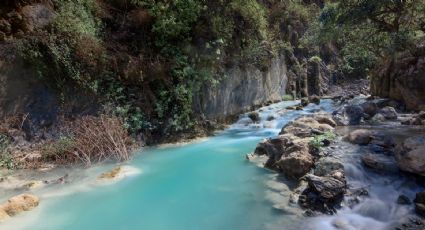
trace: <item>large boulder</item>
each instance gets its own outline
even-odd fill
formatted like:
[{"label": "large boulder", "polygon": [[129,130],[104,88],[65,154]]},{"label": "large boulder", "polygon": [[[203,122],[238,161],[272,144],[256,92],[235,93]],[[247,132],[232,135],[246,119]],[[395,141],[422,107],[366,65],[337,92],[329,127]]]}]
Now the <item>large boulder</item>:
[{"label": "large boulder", "polygon": [[414,137],[407,138],[404,142],[397,146],[395,153],[395,157],[398,165],[400,169],[404,171],[409,172],[423,176],[425,176],[425,136],[416,136]]},{"label": "large boulder", "polygon": [[398,115],[396,111],[393,107],[387,106],[383,108],[378,111],[378,113],[382,115],[385,119],[390,120],[396,120],[398,117]]},{"label": "large boulder", "polygon": [[351,143],[361,145],[366,145],[370,143],[373,139],[373,138],[376,133],[376,132],[370,130],[364,129],[358,129],[349,133],[344,139]]},{"label": "large boulder", "polygon": [[358,125],[360,124],[363,117],[364,112],[361,106],[355,105],[350,105],[345,107],[345,114],[348,118],[348,124],[351,125]]},{"label": "large boulder", "polygon": [[317,176],[324,176],[332,174],[332,172],[337,171],[343,171],[344,169],[344,165],[338,160],[334,158],[328,157],[323,157],[317,161],[315,165],[314,174]]},{"label": "large boulder", "polygon": [[398,172],[398,168],[396,163],[394,159],[390,156],[388,156],[381,154],[365,153],[361,156],[361,160],[363,164],[369,168],[379,172],[389,172],[393,173]]},{"label": "large boulder", "polygon": [[425,111],[422,111],[417,114],[414,115],[403,121],[402,120],[402,124],[407,125],[425,125]]},{"label": "large boulder", "polygon": [[378,107],[377,103],[373,101],[368,101],[360,105],[363,110],[363,112],[371,117],[373,117],[377,112],[379,108]]},{"label": "large boulder", "polygon": [[314,157],[307,151],[295,151],[284,157],[279,161],[277,163],[280,171],[285,174],[288,178],[293,179],[297,179],[303,176],[309,172],[312,168],[314,164]]},{"label": "large boulder", "polygon": [[259,122],[261,120],[260,116],[258,112],[250,112],[248,115],[249,118],[254,122]]},{"label": "large boulder", "polygon": [[334,214],[342,201],[346,190],[346,183],[344,177],[340,177],[336,178],[332,176],[326,176],[322,177],[311,175],[306,176],[308,186],[302,193],[299,197],[298,201],[301,207],[316,211],[322,212],[328,214]]},{"label": "large boulder", "polygon": [[312,117],[303,117],[289,123],[285,126],[281,130],[280,134],[292,134],[299,137],[310,137],[314,135],[321,134],[331,131],[335,128],[330,125],[326,123],[328,122],[321,119],[319,119],[319,121]]},{"label": "large boulder", "polygon": [[0,206],[0,211],[1,209],[4,217],[4,213],[5,213],[9,216],[14,216],[22,212],[31,210],[39,205],[39,198],[33,195],[27,194],[22,194],[11,198]]}]

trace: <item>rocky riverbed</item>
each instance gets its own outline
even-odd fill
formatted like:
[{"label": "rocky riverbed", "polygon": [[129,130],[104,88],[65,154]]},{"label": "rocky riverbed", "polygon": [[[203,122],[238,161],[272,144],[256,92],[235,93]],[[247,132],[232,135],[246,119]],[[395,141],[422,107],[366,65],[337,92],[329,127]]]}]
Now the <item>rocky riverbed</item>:
[{"label": "rocky riverbed", "polygon": [[[277,172],[290,180],[293,184],[288,205],[300,207],[307,219],[309,229],[424,229],[425,199],[425,186],[423,178],[425,174],[425,126],[425,116],[423,112],[413,114],[403,113],[403,105],[391,100],[366,97],[335,98],[335,110],[330,115],[319,111],[315,114],[299,118],[283,127],[278,137],[264,140],[258,144],[253,154],[246,156],[253,161],[263,161],[263,166]],[[304,102],[294,108],[300,109],[309,102]],[[301,225],[305,228],[305,221]]]}]

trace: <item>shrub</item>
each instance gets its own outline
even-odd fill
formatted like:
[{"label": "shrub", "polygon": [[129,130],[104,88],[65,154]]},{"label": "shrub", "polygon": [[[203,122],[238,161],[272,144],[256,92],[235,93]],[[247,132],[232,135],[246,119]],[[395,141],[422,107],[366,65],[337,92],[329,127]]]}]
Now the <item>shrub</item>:
[{"label": "shrub", "polygon": [[312,140],[310,141],[310,145],[317,149],[319,149],[325,146],[331,142],[332,141],[336,139],[336,135],[332,132],[329,131],[321,135],[318,135],[314,136]]},{"label": "shrub", "polygon": [[129,159],[131,148],[134,144],[124,127],[124,123],[121,119],[111,116],[101,115],[98,117],[89,116],[67,123],[63,132],[63,136],[57,140],[48,144],[43,147],[44,157],[48,160],[52,160],[59,163],[66,164],[83,164],[88,166],[92,164],[108,160],[124,161]]},{"label": "shrub", "polygon": [[284,101],[290,101],[294,100],[294,99],[293,95],[287,94],[283,96],[282,99]]},{"label": "shrub", "polygon": [[98,11],[98,7],[95,0],[55,0],[56,4],[59,8],[58,13],[53,24],[55,29],[59,33],[69,33],[73,34],[77,36],[82,35],[86,35],[97,36],[98,32],[99,32],[100,22],[96,16],[96,12]]}]

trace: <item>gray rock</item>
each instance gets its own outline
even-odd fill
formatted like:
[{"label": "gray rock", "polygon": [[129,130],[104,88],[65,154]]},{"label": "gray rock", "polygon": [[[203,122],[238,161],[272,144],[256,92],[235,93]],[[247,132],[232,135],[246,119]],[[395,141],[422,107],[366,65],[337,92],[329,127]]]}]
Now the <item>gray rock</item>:
[{"label": "gray rock", "polygon": [[258,112],[250,112],[248,115],[249,118],[254,122],[259,122],[261,120],[260,116]]},{"label": "gray rock", "polygon": [[392,157],[381,154],[366,153],[361,156],[362,163],[368,167],[377,171],[382,172],[391,172],[393,173],[398,172],[398,168],[396,163],[394,159]]},{"label": "gray rock", "polygon": [[409,172],[423,176],[425,176],[425,136],[417,136],[408,138],[402,143],[396,147],[395,156],[398,165],[401,170]]},{"label": "gray rock", "polygon": [[339,171],[343,171],[344,167],[342,163],[338,160],[334,158],[328,157],[323,157],[317,161],[315,165],[314,174],[317,176],[324,176],[329,175],[334,171],[338,170]]},{"label": "gray rock", "polygon": [[319,194],[321,198],[323,198],[327,200],[332,200],[336,199],[344,194],[346,189],[346,184],[342,181],[335,179],[331,177],[320,177],[312,175],[308,175],[307,178],[308,183],[310,188],[312,189]]},{"label": "gray rock", "polygon": [[349,125],[358,125],[360,124],[363,117],[363,112],[364,114],[362,107],[361,107],[357,105],[350,105],[345,107],[345,113],[347,116],[349,121]]},{"label": "gray rock", "polygon": [[397,112],[396,111],[393,107],[387,106],[385,107],[381,109],[380,109],[378,113],[382,115],[385,119],[390,120],[396,120],[398,116]]}]

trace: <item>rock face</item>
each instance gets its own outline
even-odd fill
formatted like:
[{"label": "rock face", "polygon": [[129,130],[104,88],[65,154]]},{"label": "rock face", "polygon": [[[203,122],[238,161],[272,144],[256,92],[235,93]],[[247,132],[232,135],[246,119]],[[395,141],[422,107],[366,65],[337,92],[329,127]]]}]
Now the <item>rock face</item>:
[{"label": "rock face", "polygon": [[424,91],[425,81],[424,73],[425,71],[425,43],[422,42],[417,45],[416,49],[395,55],[394,60],[388,60],[380,64],[380,69],[376,70],[371,79],[371,93],[378,96],[391,98],[396,100],[400,100],[406,104],[406,108],[410,110],[421,110],[425,104],[425,89]]},{"label": "rock face", "polygon": [[239,67],[235,67],[227,71],[226,76],[229,76],[222,80],[218,86],[214,87],[207,85],[200,91],[200,95],[194,96],[194,107],[196,112],[203,113],[209,119],[223,119],[228,116],[238,114],[248,110],[253,106],[258,106],[269,101],[280,101],[286,93],[287,79],[287,67],[284,57],[274,58],[268,72],[263,72],[253,66],[249,66],[243,69]]},{"label": "rock face", "polygon": [[39,202],[39,198],[35,196],[27,194],[22,194],[11,198],[0,206],[0,221],[2,221],[8,218],[16,215],[20,213],[25,211],[29,211],[38,206]]},{"label": "rock face", "polygon": [[414,137],[407,138],[404,142],[397,146],[395,153],[395,157],[398,165],[400,169],[404,171],[414,173],[425,177],[425,136],[416,136]]}]

